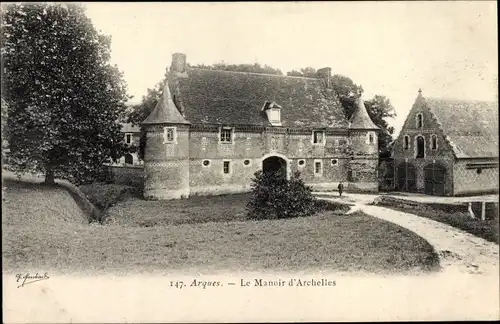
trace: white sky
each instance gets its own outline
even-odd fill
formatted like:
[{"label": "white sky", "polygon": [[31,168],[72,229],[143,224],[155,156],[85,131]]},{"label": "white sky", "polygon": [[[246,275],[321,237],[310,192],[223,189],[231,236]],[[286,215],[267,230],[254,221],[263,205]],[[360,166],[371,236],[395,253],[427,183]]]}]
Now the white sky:
[{"label": "white sky", "polygon": [[360,2],[214,3],[86,3],[87,13],[97,28],[112,36],[112,60],[124,73],[133,102],[139,102],[146,91],[160,81],[171,62],[171,53],[180,52],[187,54],[187,62],[210,64],[222,61],[232,64],[257,62],[281,69],[283,73],[308,66],[319,68],[330,66],[333,73],[347,76],[363,86],[365,100],[376,94],[386,95],[391,101],[398,116],[390,122],[399,131],[420,87],[424,96],[487,100],[496,100],[498,69],[496,16],[496,2],[365,2]]}]

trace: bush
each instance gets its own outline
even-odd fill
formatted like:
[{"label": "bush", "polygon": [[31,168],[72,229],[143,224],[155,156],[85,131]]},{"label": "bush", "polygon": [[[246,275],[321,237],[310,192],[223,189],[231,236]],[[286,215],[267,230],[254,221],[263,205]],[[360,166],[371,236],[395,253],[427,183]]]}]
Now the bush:
[{"label": "bush", "polygon": [[79,186],[80,190],[84,193],[88,200],[95,206],[102,211],[104,211],[126,197],[133,195],[137,195],[137,189],[133,188],[133,187],[115,184],[111,184],[95,182],[95,183]]},{"label": "bush", "polygon": [[297,171],[288,181],[281,171],[264,173],[261,171],[256,171],[255,177],[252,181],[252,195],[247,205],[248,217],[252,219],[275,219],[290,218],[304,216],[311,216],[319,210],[315,197],[312,194],[312,189],[304,184],[304,182],[300,179],[300,175]]}]

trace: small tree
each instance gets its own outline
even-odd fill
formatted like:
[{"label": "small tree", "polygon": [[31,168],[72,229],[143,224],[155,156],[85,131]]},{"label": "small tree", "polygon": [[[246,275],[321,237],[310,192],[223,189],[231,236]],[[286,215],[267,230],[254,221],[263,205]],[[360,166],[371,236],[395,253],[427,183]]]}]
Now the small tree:
[{"label": "small tree", "polygon": [[312,194],[312,189],[304,184],[300,176],[299,172],[294,173],[288,181],[283,171],[271,172],[267,172],[257,171],[252,182],[252,196],[247,205],[248,217],[252,219],[279,219],[313,215],[319,209],[316,200]]},{"label": "small tree", "polygon": [[3,95],[8,107],[7,134],[10,150],[9,163],[17,173],[34,172],[44,173],[46,182],[53,183],[55,177],[65,178],[78,183],[89,182],[104,170],[103,163],[116,159],[126,151],[118,121],[123,118],[126,108],[125,103],[128,99],[122,74],[117,67],[109,65],[111,38],[96,31],[81,5],[73,4],[22,3],[9,5],[2,8],[1,50],[4,70],[2,75]]}]

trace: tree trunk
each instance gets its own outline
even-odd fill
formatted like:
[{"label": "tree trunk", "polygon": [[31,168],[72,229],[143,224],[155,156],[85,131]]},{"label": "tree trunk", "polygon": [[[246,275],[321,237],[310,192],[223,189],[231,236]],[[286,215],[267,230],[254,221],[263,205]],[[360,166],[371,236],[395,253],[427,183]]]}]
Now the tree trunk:
[{"label": "tree trunk", "polygon": [[46,171],[45,182],[45,184],[55,184],[54,174],[53,170],[50,170],[50,169]]}]

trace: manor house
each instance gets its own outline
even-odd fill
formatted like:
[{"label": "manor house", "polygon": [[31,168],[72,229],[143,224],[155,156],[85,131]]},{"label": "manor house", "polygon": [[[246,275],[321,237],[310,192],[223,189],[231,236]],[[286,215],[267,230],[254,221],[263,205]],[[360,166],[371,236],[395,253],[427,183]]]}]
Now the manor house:
[{"label": "manor house", "polygon": [[186,55],[177,52],[173,57],[161,99],[150,115],[142,123],[147,138],[144,161],[144,197],[155,199],[174,199],[197,195],[223,194],[249,191],[254,172],[283,169],[289,178],[294,171],[300,171],[303,181],[317,190],[336,190],[339,182],[343,181],[346,190],[374,192],[378,190],[377,176],[378,154],[378,128],[369,117],[362,100],[358,98],[358,108],[349,122],[346,118],[340,103],[331,86],[331,68],[319,69],[317,78],[298,77],[192,68],[186,64]]},{"label": "manor house", "polygon": [[425,98],[420,91],[399,135],[394,144],[395,184],[397,190],[445,196],[476,194],[490,192],[497,192],[499,184],[498,159],[499,155],[498,146],[498,102],[473,101],[433,98]]}]

